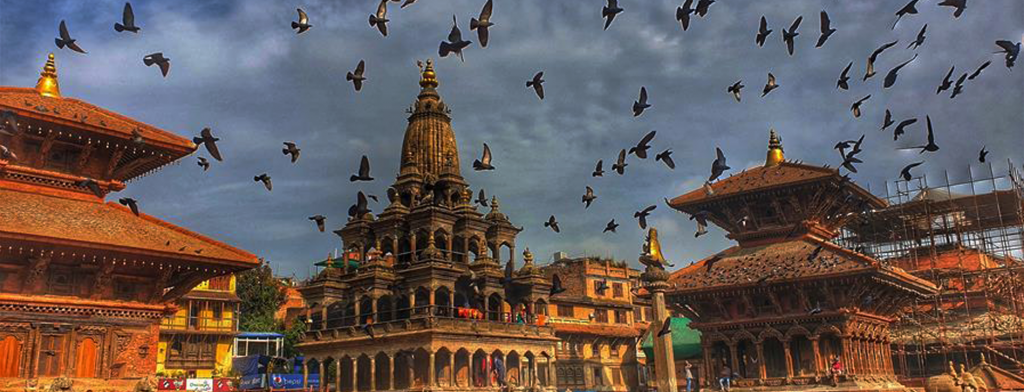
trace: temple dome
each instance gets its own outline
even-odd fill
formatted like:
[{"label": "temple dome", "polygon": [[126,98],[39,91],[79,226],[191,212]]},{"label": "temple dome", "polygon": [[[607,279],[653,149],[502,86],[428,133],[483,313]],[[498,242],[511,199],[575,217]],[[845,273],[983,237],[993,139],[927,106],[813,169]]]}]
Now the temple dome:
[{"label": "temple dome", "polygon": [[450,111],[435,89],[438,85],[432,62],[428,60],[422,69],[420,82],[421,90],[411,110],[403,142],[401,167],[414,164],[421,175],[440,179],[448,175],[461,177],[459,156],[455,136],[451,126]]}]

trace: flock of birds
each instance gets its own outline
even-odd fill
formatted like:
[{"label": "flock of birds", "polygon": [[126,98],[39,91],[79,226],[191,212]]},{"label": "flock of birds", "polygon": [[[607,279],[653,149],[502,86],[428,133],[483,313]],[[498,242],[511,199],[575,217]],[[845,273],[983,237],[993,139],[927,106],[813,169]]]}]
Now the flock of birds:
[{"label": "flock of birds", "polygon": [[[684,31],[688,30],[695,17],[704,18],[713,13],[712,6],[715,0],[686,0],[676,9],[675,17]],[[624,175],[629,155],[645,160],[657,131],[650,131],[633,146],[621,149],[610,169],[619,175]],[[985,61],[972,72],[964,72],[953,82],[955,66],[951,67],[937,88],[937,94],[950,90],[951,100],[964,92],[964,83],[978,77],[992,61]],[[441,57],[456,55],[465,62],[464,52],[474,43],[464,38],[454,14],[453,25],[446,39],[440,42],[438,52]],[[834,146],[841,156],[840,168],[856,174],[864,136],[856,140],[842,140]],[[469,30],[475,31],[481,47],[488,46],[489,30],[492,26],[493,0],[488,0],[478,15],[470,19]],[[402,1],[401,9],[413,5],[417,0],[380,0],[374,13],[369,16],[368,25],[388,37],[388,7],[390,2]],[[726,156],[720,148],[716,148],[716,155],[704,188],[705,192],[713,193],[712,183],[730,169],[726,162]],[[216,143],[221,139],[214,136],[210,128],[205,128],[192,140],[198,145],[202,145],[214,160],[223,161]],[[894,140],[898,140],[919,119],[910,118],[897,121],[887,108],[881,131],[893,126]],[[789,26],[781,30],[781,37],[789,56],[795,55],[795,46],[803,16],[798,16]],[[1006,68],[1012,68],[1020,52],[1021,43],[998,39],[995,44],[1004,58]],[[67,49],[83,54],[87,53],[70,34],[64,20],[59,23],[59,37],[54,40],[59,49]],[[876,75],[875,62],[885,52],[899,43],[892,41],[883,44],[871,53],[867,60],[862,82]],[[837,31],[824,9],[819,15],[820,31],[815,47],[822,47]],[[140,32],[130,3],[125,3],[122,21],[113,25],[116,32]],[[626,10],[615,0],[608,0],[601,12],[606,31],[617,17]],[[345,75],[358,93],[367,81],[365,60],[360,60],[355,69]],[[639,117],[652,107],[647,89],[643,85],[631,108],[634,117]],[[147,66],[157,65],[166,78],[170,70],[170,59],[159,52],[144,56],[143,63]],[[930,117],[926,115],[927,139],[925,144],[909,148],[920,149],[921,154],[939,151]],[[762,48],[773,32],[766,18],[761,16],[753,42]],[[895,85],[900,70],[918,58],[916,54],[891,69],[885,75],[882,87],[888,89]],[[481,158],[473,162],[473,169],[479,171],[495,170],[490,149],[485,142]],[[307,33],[313,26],[308,14],[300,7],[297,20],[290,23],[297,34]],[[919,0],[912,0],[896,11],[892,30],[904,18],[918,13],[917,7]],[[356,203],[349,208],[349,216],[369,212],[367,197],[376,201],[377,197],[359,192]],[[539,71],[526,83],[526,87],[533,90],[539,99],[544,100],[544,71]],[[350,177],[351,181],[372,181],[369,158],[364,155],[361,159],[358,172]],[[937,5],[954,9],[953,17],[959,18],[967,7],[967,0],[941,0]],[[640,228],[646,230],[648,217],[658,206],[650,205],[632,214]],[[299,159],[301,150],[294,141],[285,141],[282,151],[295,164]],[[837,89],[848,90],[850,86],[852,61],[841,72],[836,84]],[[697,223],[696,237],[707,233],[707,213],[699,212],[689,217]],[[762,90],[762,99],[781,86],[774,74],[768,71],[767,81]],[[654,161],[660,161],[671,170],[675,168],[670,147],[654,155]],[[850,109],[854,118],[861,118],[866,103],[871,97],[870,93],[854,102]],[[926,23],[906,49],[915,51],[925,43],[927,28]],[[739,80],[725,89],[739,103],[742,99],[743,80]],[[593,187],[588,184],[581,200],[588,209],[598,197]],[[265,172],[254,176],[254,182],[260,183],[270,192],[273,188],[271,176]],[[913,177],[911,170],[925,162],[920,161],[907,164],[898,175],[907,181]],[[561,230],[556,216],[552,215],[542,225],[557,233]],[[322,233],[325,229],[325,215],[310,216]],[[599,158],[591,177],[602,177],[604,161]],[[81,185],[93,190],[99,196],[103,195],[94,181],[87,179]],[[138,213],[137,201],[123,197],[120,202]],[[200,155],[197,164],[205,171],[210,169],[212,162]],[[619,224],[612,218],[602,232],[615,232]],[[10,158],[14,153],[0,144],[0,157]],[[486,206],[487,200],[482,188],[475,203]],[[977,158],[983,163],[988,153],[983,146]],[[134,135],[137,142],[142,143],[140,135]]]}]

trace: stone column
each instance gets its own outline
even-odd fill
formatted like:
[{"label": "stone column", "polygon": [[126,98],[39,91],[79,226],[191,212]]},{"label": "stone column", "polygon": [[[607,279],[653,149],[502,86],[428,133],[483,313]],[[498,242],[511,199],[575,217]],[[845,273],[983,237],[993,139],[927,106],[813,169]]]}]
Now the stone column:
[{"label": "stone column", "polygon": [[449,352],[449,387],[457,387],[456,379],[455,358],[455,353]]},{"label": "stone column", "polygon": [[389,371],[389,390],[395,390],[395,377],[397,373],[394,364],[394,355],[388,355]]},{"label": "stone column", "polygon": [[[641,261],[649,261],[643,264],[647,266],[641,278],[648,283],[647,289],[652,293],[652,302],[654,317],[650,330],[659,331],[669,314],[665,305],[665,291],[670,287],[667,282],[669,274],[663,269],[651,266],[660,262],[650,260],[651,255],[641,255]],[[654,344],[654,362],[656,369],[657,386],[659,391],[678,391],[672,342],[672,334],[658,337],[656,333],[652,337]]]},{"label": "stone column", "polygon": [[303,362],[302,366],[303,376],[303,389],[308,389],[308,359],[304,359]]},{"label": "stone column", "polygon": [[354,357],[352,361],[352,377],[351,381],[352,391],[358,391],[358,357]]},{"label": "stone column", "polygon": [[318,388],[320,391],[327,392],[326,380],[325,373],[326,375],[324,361],[319,361],[318,365],[319,375],[318,373],[319,379]]},{"label": "stone column", "polygon": [[792,351],[791,347],[792,341],[791,339],[787,339],[782,341],[784,349],[786,370],[787,372],[787,379],[792,379],[794,375],[794,368],[793,364]]},{"label": "stone column", "polygon": [[739,373],[738,343],[732,342],[727,344],[730,354],[730,366],[734,373]]},{"label": "stone column", "polygon": [[417,248],[417,235],[414,233],[410,235],[410,260],[415,263],[418,259]]},{"label": "stone column", "polygon": [[354,308],[354,317],[355,323],[353,324],[357,326],[362,324],[364,320],[361,319],[361,299],[359,298],[355,298],[353,310]]},{"label": "stone column", "polygon": [[376,391],[376,374],[375,357],[369,357],[370,363],[370,391]]},{"label": "stone column", "polygon": [[337,392],[340,392],[342,387],[341,383],[342,377],[342,365],[340,359],[335,359],[336,369],[335,387]]},{"label": "stone column", "polygon": [[810,336],[810,340],[812,344],[813,357],[814,369],[814,374],[817,376],[828,373],[823,371],[824,367],[822,364],[822,358],[820,352],[820,345],[819,341],[820,337],[818,335]]},{"label": "stone column", "polygon": [[373,323],[375,323],[379,321],[378,313],[377,300],[376,298],[371,297],[371,318]]},{"label": "stone column", "polygon": [[436,381],[435,353],[431,351],[428,356],[428,372],[427,376],[426,381],[428,388],[432,388],[432,387],[436,386]]},{"label": "stone column", "polygon": [[552,357],[547,357],[548,367],[548,385],[553,387],[557,387],[557,376],[555,364]]},{"label": "stone column", "polygon": [[764,356],[763,347],[763,341],[759,341],[755,344],[758,357],[758,365],[759,379],[763,380],[767,378],[766,367],[766,361]]}]

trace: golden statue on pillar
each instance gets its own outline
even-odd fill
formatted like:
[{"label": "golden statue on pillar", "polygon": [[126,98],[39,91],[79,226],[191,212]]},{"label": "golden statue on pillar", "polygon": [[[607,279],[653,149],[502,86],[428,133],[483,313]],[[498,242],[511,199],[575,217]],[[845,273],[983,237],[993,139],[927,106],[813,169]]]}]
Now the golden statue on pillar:
[{"label": "golden statue on pillar", "polygon": [[665,270],[666,267],[674,267],[674,265],[667,262],[663,254],[658,235],[657,228],[651,227],[648,232],[645,243],[643,246],[643,252],[640,258],[641,263],[650,268],[661,270]]}]

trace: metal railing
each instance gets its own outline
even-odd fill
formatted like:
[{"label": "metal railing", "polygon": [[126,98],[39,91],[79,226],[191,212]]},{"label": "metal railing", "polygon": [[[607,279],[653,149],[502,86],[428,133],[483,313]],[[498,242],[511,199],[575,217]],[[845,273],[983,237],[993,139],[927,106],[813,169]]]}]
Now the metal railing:
[{"label": "metal railing", "polygon": [[410,308],[401,308],[394,310],[377,311],[376,318],[373,313],[363,313],[357,316],[353,315],[333,316],[329,314],[325,321],[318,314],[314,314],[307,320],[309,327],[307,334],[313,335],[317,332],[322,332],[340,328],[361,327],[369,326],[378,329],[384,330],[387,324],[395,325],[404,324],[408,321],[423,321],[432,320],[437,322],[479,324],[493,328],[504,326],[518,326],[535,329],[551,329],[547,325],[548,316],[515,312],[483,311],[473,308],[453,307],[433,305],[427,305]]},{"label": "metal railing", "polygon": [[165,317],[161,321],[161,329],[172,330],[181,330],[201,332],[237,332],[237,319],[233,317],[213,318],[215,317],[183,316],[176,315]]}]

